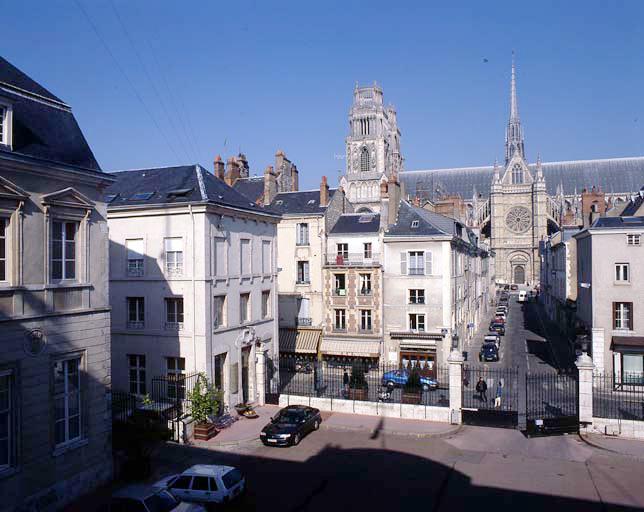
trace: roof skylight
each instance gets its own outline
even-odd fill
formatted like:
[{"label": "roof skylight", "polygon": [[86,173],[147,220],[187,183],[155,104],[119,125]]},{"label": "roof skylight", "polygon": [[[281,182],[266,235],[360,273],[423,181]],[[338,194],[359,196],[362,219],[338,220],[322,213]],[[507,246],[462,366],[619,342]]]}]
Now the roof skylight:
[{"label": "roof skylight", "polygon": [[373,215],[360,215],[359,219],[358,220],[359,223],[368,223],[372,221],[373,219]]},{"label": "roof skylight", "polygon": [[147,200],[151,198],[153,196],[154,192],[140,192],[142,193],[137,193],[130,197],[131,200]]},{"label": "roof skylight", "polygon": [[411,224],[411,228],[418,228],[419,226],[419,221],[417,220],[413,220]]},{"label": "roof skylight", "polygon": [[167,196],[170,197],[183,197],[188,195],[193,189],[191,188],[185,188],[183,189],[177,189],[168,191]]},{"label": "roof skylight", "polygon": [[119,195],[120,194],[108,194],[105,196],[105,200],[108,204],[114,201]]}]

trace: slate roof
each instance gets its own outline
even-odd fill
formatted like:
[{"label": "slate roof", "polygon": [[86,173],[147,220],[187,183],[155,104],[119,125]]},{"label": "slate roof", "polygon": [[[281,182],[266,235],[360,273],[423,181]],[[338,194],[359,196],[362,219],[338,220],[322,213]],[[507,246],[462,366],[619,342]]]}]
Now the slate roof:
[{"label": "slate roof", "polygon": [[254,202],[260,201],[263,197],[264,191],[264,178],[260,176],[254,176],[256,177],[242,178],[238,179],[233,185],[233,188]]},{"label": "slate roof", "polygon": [[630,216],[635,215],[640,208],[644,202],[644,187],[642,187],[637,195],[633,196],[620,215],[625,216]]},{"label": "slate roof", "polygon": [[[452,236],[456,233],[457,221],[451,218],[412,205],[408,202],[404,200],[400,202],[398,213],[395,224],[390,225],[384,236],[387,237],[397,237],[420,236],[445,235]],[[412,222],[418,221],[418,227],[412,228]]]},{"label": "slate roof", "polygon": [[[373,233],[378,233],[380,226],[380,214],[358,214],[352,213],[350,214],[342,214],[338,219],[336,223],[329,233],[334,234],[350,234]],[[365,223],[364,221],[368,219]]]},{"label": "slate roof", "polygon": [[12,135],[12,148],[0,145],[0,155],[20,156],[64,164],[93,171],[102,171],[75,119],[69,106],[0,56],[0,96],[6,99],[12,106],[13,114]]},{"label": "slate roof", "polygon": [[[122,171],[110,174],[117,179],[105,192],[105,197],[109,208],[124,206],[169,204],[176,203],[209,202],[265,214],[276,215],[270,210],[256,205],[247,198],[207,171],[199,165],[187,165],[182,166]],[[137,198],[135,194],[146,194],[150,195]]]},{"label": "slate roof", "polygon": [[[559,185],[563,186],[564,194],[569,195],[580,193],[585,188],[590,189],[595,186],[608,193],[630,193],[640,189],[644,180],[644,157],[632,157],[591,160],[552,162],[542,162],[542,170],[545,178],[548,194],[555,196]],[[420,197],[435,200],[440,193],[458,194],[465,199],[473,198],[473,190],[485,197],[489,196],[493,173],[493,166],[407,171],[400,173],[400,178],[404,182],[406,193],[415,196],[417,191]],[[536,164],[529,164],[533,176],[536,171]]]},{"label": "slate roof", "polygon": [[[277,194],[270,206],[271,210],[284,214],[324,214],[328,205],[326,206],[320,206],[320,189],[306,191],[290,192]],[[329,202],[330,202],[337,189],[329,189]]]},{"label": "slate roof", "polygon": [[632,217],[626,217],[622,216],[620,217],[599,217],[591,226],[592,229],[609,229],[644,228],[644,216]]}]

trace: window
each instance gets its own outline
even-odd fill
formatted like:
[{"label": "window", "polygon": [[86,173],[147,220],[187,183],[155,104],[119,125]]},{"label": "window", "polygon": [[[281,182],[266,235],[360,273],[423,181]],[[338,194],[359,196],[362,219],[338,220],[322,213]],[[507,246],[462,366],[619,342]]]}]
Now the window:
[{"label": "window", "polygon": [[129,373],[130,393],[141,395],[146,395],[146,364],[145,355],[128,355],[129,367]]},{"label": "window", "polygon": [[219,296],[215,296],[213,300],[214,304],[213,320],[215,329],[226,325],[226,295],[221,295]]},{"label": "window", "polygon": [[15,443],[14,420],[13,385],[13,374],[11,370],[0,371],[0,470],[6,469],[12,465],[13,448]]},{"label": "window", "polygon": [[245,293],[240,295],[240,323],[244,323],[249,321],[250,317],[250,311],[249,313],[250,305],[250,293]]},{"label": "window", "polygon": [[249,239],[242,239],[240,242],[240,275],[251,275],[251,253],[250,248],[251,248]]},{"label": "window", "polygon": [[309,245],[309,228],[308,223],[297,223],[296,245],[305,246]]},{"label": "window", "polygon": [[168,398],[176,398],[183,399],[185,395],[185,378],[184,374],[185,370],[185,359],[180,357],[166,357],[167,367],[167,373],[166,373],[168,382],[167,389],[167,394]]},{"label": "window", "polygon": [[128,297],[127,300],[128,312],[128,316],[127,327],[133,329],[139,329],[144,327],[145,316],[144,309],[144,297]]},{"label": "window", "polygon": [[214,362],[214,385],[216,389],[220,390],[224,390],[225,379],[225,369],[226,353],[215,355]]},{"label": "window", "polygon": [[515,164],[512,169],[512,184],[522,184],[523,182],[524,175],[523,174],[523,170],[520,164]]},{"label": "window", "polygon": [[425,290],[423,289],[410,289],[409,292],[409,304],[425,304]]},{"label": "window", "polygon": [[165,298],[166,310],[166,328],[182,328],[184,320],[183,298]]},{"label": "window", "polygon": [[173,489],[188,490],[190,487],[192,476],[188,475],[183,475],[185,476],[180,476],[171,484],[170,488]]},{"label": "window", "polygon": [[633,303],[629,302],[613,302],[613,321],[614,329],[620,329],[633,330]]},{"label": "window", "polygon": [[309,270],[309,261],[297,261],[297,284],[306,284],[310,283]]},{"label": "window", "polygon": [[424,264],[424,251],[410,251],[409,254],[409,275],[422,275],[425,273]]},{"label": "window", "polygon": [[52,280],[72,280],[76,278],[76,236],[78,229],[78,222],[69,222],[53,221],[52,226],[51,259],[51,276]]},{"label": "window", "polygon": [[227,250],[226,239],[221,237],[215,237],[215,246],[214,250],[215,256],[215,276],[221,277],[226,275],[226,262]]},{"label": "window", "polygon": [[361,323],[360,325],[361,331],[370,332],[372,329],[372,314],[371,310],[361,310],[360,313]]},{"label": "window", "polygon": [[334,274],[335,294],[336,295],[342,296],[346,295],[346,278],[345,274]]},{"label": "window", "polygon": [[297,325],[304,326],[308,326],[312,325],[312,321],[310,311],[310,298],[298,298],[298,304]]},{"label": "window", "polygon": [[413,220],[411,224],[411,228],[415,228],[414,229],[419,227],[419,221],[417,220]]},{"label": "window", "polygon": [[627,245],[632,246],[639,246],[640,244],[640,235],[638,234],[628,234],[627,237]]},{"label": "window", "polygon": [[622,354],[622,382],[629,384],[644,385],[644,355],[640,354]]},{"label": "window", "polygon": [[182,238],[167,238],[164,240],[165,250],[165,263],[166,273],[169,275],[181,276],[183,272],[183,253]]},{"label": "window", "polygon": [[335,317],[334,330],[346,330],[346,311],[343,309],[335,309]]},{"label": "window", "polygon": [[267,274],[271,274],[272,270],[271,249],[271,241],[262,240],[262,273],[266,275]]},{"label": "window", "polygon": [[360,168],[362,172],[367,172],[369,171],[371,166],[370,163],[370,156],[369,151],[367,147],[363,147],[361,151],[360,160]]},{"label": "window", "polygon": [[615,281],[620,282],[630,282],[630,268],[629,264],[625,263],[619,263],[615,265]]},{"label": "window", "polygon": [[194,476],[192,483],[192,490],[199,491],[209,491],[209,477],[203,476]]},{"label": "window", "polygon": [[144,239],[135,239],[131,240],[126,240],[127,262],[127,276],[140,276],[144,275],[144,260],[143,256],[144,250]]},{"label": "window", "polygon": [[80,439],[81,435],[81,381],[80,373],[81,357],[56,361],[53,365],[54,399],[54,418],[55,444],[59,446]]},{"label": "window", "polygon": [[360,274],[360,294],[363,295],[371,295],[372,291],[371,282],[371,274]]},{"label": "window", "polygon": [[409,326],[410,330],[414,331],[423,332],[425,331],[425,314],[409,314]]},{"label": "window", "polygon": [[7,279],[7,237],[7,228],[8,224],[6,219],[0,217],[0,281],[6,281]]},{"label": "window", "polygon": [[347,259],[348,257],[348,244],[346,243],[338,243],[337,245],[336,243],[337,251],[337,256]]},{"label": "window", "polygon": [[12,128],[11,126],[12,112],[11,108],[5,105],[0,105],[0,144],[11,145],[11,134]]},{"label": "window", "polygon": [[270,315],[270,291],[263,291],[262,294],[262,318],[268,318]]},{"label": "window", "polygon": [[363,255],[365,259],[371,259],[372,257],[372,243],[364,243],[363,246]]}]

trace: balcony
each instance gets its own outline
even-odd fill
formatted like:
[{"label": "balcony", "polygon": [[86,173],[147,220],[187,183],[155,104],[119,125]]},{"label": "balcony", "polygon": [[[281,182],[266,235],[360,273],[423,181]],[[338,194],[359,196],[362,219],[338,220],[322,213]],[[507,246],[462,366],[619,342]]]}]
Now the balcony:
[{"label": "balcony", "polygon": [[410,267],[408,273],[408,275],[423,275],[426,273],[425,272],[424,268],[420,267]]},{"label": "balcony", "polygon": [[295,322],[296,326],[311,326],[312,324],[312,318],[302,317],[296,317]]},{"label": "balcony", "polygon": [[134,329],[139,330],[144,328],[144,322],[142,321],[128,321],[127,324],[127,328],[130,329]]},{"label": "balcony", "polygon": [[335,267],[360,266],[371,266],[380,264],[380,255],[377,253],[371,253],[369,257],[366,257],[364,253],[345,253],[341,254],[327,254],[325,258],[325,265]]}]

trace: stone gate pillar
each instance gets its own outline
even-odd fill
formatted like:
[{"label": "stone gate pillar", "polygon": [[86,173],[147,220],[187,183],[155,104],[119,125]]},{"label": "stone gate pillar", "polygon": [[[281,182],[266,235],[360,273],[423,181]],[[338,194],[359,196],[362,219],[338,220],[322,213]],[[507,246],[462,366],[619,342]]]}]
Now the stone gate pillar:
[{"label": "stone gate pillar", "polygon": [[579,420],[581,424],[591,424],[593,419],[593,372],[594,366],[592,358],[588,354],[584,352],[577,359],[575,363],[578,369],[579,395]]},{"label": "stone gate pillar", "polygon": [[266,359],[267,349],[262,343],[262,346],[256,349],[255,353],[257,362],[256,361],[255,373],[257,394],[256,392],[258,406],[265,405],[266,381]]},{"label": "stone gate pillar", "polygon": [[450,422],[453,424],[462,424],[462,393],[463,379],[462,375],[463,359],[462,353],[456,349],[453,349],[448,357],[449,373],[449,390],[450,412]]}]

